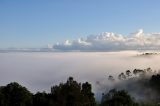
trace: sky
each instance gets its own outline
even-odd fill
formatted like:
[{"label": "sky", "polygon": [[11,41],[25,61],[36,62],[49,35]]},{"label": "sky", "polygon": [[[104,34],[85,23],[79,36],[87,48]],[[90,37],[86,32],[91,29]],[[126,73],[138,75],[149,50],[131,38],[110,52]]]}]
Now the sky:
[{"label": "sky", "polygon": [[54,44],[57,42],[63,42],[68,39],[71,40],[77,39],[82,37],[85,38],[93,34],[98,34],[104,32],[113,32],[117,34],[120,34],[128,36],[130,33],[142,28],[147,33],[160,32],[159,28],[160,26],[160,11],[159,0],[99,0],[0,0],[0,48],[8,48],[12,47],[19,48],[39,48],[47,46],[47,44]]}]

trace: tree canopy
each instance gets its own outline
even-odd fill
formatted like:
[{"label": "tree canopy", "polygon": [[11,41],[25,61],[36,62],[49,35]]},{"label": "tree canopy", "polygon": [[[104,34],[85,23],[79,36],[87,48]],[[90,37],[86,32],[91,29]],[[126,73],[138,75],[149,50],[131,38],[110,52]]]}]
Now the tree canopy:
[{"label": "tree canopy", "polygon": [[110,90],[107,94],[103,95],[101,103],[101,106],[135,106],[138,104],[136,103],[135,103],[129,94],[124,90],[119,90],[119,91],[115,89],[111,89],[113,90]]},{"label": "tree canopy", "polygon": [[24,87],[23,87],[17,83],[15,82],[13,82],[9,84],[0,88],[0,99],[1,97],[0,102],[0,106],[28,106],[32,105],[32,94]]}]

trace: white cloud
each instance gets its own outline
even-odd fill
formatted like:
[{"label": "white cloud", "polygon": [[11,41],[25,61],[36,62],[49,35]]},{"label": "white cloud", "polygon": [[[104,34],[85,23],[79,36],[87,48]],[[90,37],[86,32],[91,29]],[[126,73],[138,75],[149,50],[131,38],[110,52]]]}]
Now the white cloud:
[{"label": "white cloud", "polygon": [[84,51],[104,51],[121,50],[147,50],[160,49],[160,33],[144,33],[143,30],[144,29],[140,29],[136,32],[132,33],[127,36],[124,36],[120,34],[116,34],[111,32],[106,32],[96,35],[91,35],[89,36],[85,39],[79,38],[81,39],[70,41],[71,40],[67,40],[63,43],[59,44],[60,43],[53,45],[54,50],[55,49],[65,51],[75,50]]}]

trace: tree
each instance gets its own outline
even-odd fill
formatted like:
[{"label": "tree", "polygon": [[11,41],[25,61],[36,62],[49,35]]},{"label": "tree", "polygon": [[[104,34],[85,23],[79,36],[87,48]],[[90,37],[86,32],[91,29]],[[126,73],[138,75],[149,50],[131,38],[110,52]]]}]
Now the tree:
[{"label": "tree", "polygon": [[152,69],[150,67],[146,69],[146,71],[151,73],[152,71]]},{"label": "tree", "polygon": [[131,76],[131,72],[132,71],[128,70],[126,72],[127,77],[130,77]]},{"label": "tree", "polygon": [[3,93],[2,92],[3,87],[0,87],[0,106],[5,106],[6,102],[7,102]]},{"label": "tree", "polygon": [[34,95],[33,96],[33,106],[49,106],[50,101],[48,100],[50,100],[48,96],[49,95],[44,92],[40,93],[42,92],[38,92]]},{"label": "tree", "polygon": [[144,75],[145,73],[145,71],[140,69],[134,69],[133,72],[134,75]]},{"label": "tree", "polygon": [[85,106],[95,106],[96,104],[94,96],[94,93],[92,93],[92,88],[91,83],[90,85],[87,81],[86,83],[83,83],[82,86],[82,90],[81,91],[83,95],[83,101],[85,101],[84,104],[85,102]]},{"label": "tree", "polygon": [[91,91],[91,89],[92,91],[91,84],[87,83],[89,82],[84,83],[81,85],[82,84],[77,82],[72,78],[74,77],[69,77],[66,83],[62,83],[58,85],[60,86],[55,86],[51,87],[51,91],[52,99],[55,103],[56,105],[54,106],[83,106],[81,105],[86,106],[95,106],[95,102],[94,95]]},{"label": "tree", "polygon": [[122,72],[123,73],[119,74],[118,79],[123,80],[127,79],[126,78],[125,74]]},{"label": "tree", "polygon": [[109,81],[114,81],[116,80],[112,77],[114,76],[109,75],[108,78]]},{"label": "tree", "polygon": [[106,94],[103,95],[101,103],[101,106],[134,106],[137,104],[135,103],[134,102],[129,94],[124,90],[117,91],[116,89],[113,89],[111,90]]},{"label": "tree", "polygon": [[[151,79],[150,80],[150,86],[160,94],[160,74],[156,74],[158,75],[152,75]],[[158,97],[159,98],[160,100],[160,97]]]},{"label": "tree", "polygon": [[[8,85],[3,87],[2,89],[1,87],[1,94],[0,94],[4,101],[1,101],[1,104],[4,104],[4,106],[31,106],[32,104],[32,94],[24,87],[23,87],[17,83],[15,82],[13,82],[9,84]],[[4,103],[5,101],[5,105]]]}]

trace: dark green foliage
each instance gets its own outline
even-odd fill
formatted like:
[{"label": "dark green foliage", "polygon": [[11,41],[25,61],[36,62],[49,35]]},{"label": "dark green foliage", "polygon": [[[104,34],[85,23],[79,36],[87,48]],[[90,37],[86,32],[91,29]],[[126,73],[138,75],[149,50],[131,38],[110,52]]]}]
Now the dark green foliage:
[{"label": "dark green foliage", "polygon": [[90,91],[92,90],[91,86],[92,85],[87,82],[81,85],[81,84],[76,82],[76,80],[75,82],[71,76],[67,81],[67,82],[63,84],[62,82],[59,86],[53,86],[51,89],[51,95],[53,96],[53,100],[54,100],[57,106],[95,106],[96,102],[95,104],[94,94]]},{"label": "dark green foliage", "polygon": [[157,97],[156,95],[155,100],[158,104],[160,101],[160,74],[156,74],[158,75],[153,75],[150,80],[150,86],[151,86],[153,90],[157,92]]},{"label": "dark green foliage", "polygon": [[0,102],[1,106],[31,106],[32,104],[32,94],[24,87],[23,87],[17,83],[15,82],[8,84],[7,86],[1,87],[0,92]]},{"label": "dark green foliage", "polygon": [[90,85],[87,81],[86,83],[82,84],[82,91],[81,89],[83,101],[85,101],[85,106],[95,106],[96,103],[95,102],[94,94],[90,91],[92,90],[91,83]]},{"label": "dark green foliage", "polygon": [[48,95],[44,92],[42,93],[38,92],[34,95],[33,96],[33,106],[49,106],[49,100]]},{"label": "dark green foliage", "polygon": [[160,74],[156,74],[158,75],[153,75],[150,80],[151,86],[158,90],[160,90]]},{"label": "dark green foliage", "polygon": [[25,87],[23,87],[17,83],[16,82],[12,83],[9,84],[3,87],[0,87],[0,106],[96,106],[94,95],[91,90],[92,90],[91,84],[90,84],[87,82],[82,84],[82,85],[74,80],[72,77],[69,77],[69,78],[66,83],[61,83],[57,86],[55,86],[51,87],[51,93],[39,92],[38,92],[35,94],[34,95],[29,92]]},{"label": "dark green foliage", "polygon": [[72,77],[70,77],[67,81],[67,82],[63,84],[62,82],[59,86],[53,86],[51,89],[51,93],[54,98],[53,98],[57,105],[58,106],[79,106],[80,104],[81,102],[82,104],[81,95],[82,97],[81,90],[81,85],[75,81],[74,81]]},{"label": "dark green foliage", "polygon": [[103,95],[102,99],[101,106],[135,106],[138,104],[134,103],[134,102],[128,93],[124,90],[117,91],[116,89],[111,89],[113,90],[110,90],[107,94]]},{"label": "dark green foliage", "polygon": [[4,106],[6,102],[6,100],[4,94],[2,92],[3,87],[1,87],[0,90],[0,106]]}]

